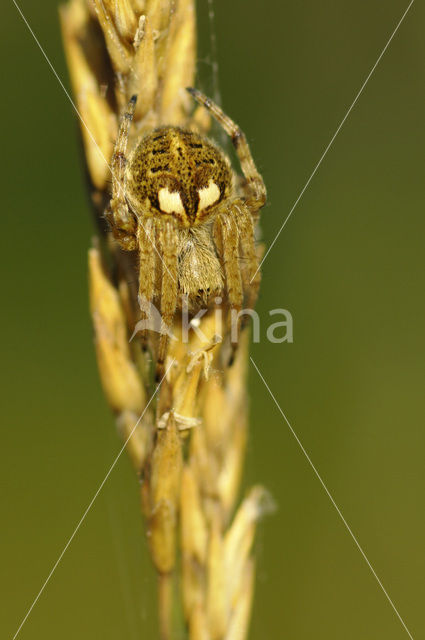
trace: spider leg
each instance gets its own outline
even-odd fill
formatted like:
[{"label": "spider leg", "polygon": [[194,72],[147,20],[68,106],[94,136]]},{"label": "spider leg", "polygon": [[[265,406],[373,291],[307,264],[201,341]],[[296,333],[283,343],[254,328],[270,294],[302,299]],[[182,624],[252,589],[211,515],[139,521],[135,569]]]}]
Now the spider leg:
[{"label": "spider leg", "polygon": [[136,108],[137,97],[135,94],[128,103],[127,110],[122,116],[116,141],[111,161],[111,168],[114,180],[113,185],[113,197],[123,197],[124,195],[122,187],[123,187],[126,162],[126,153],[130,128]]},{"label": "spider leg", "polygon": [[134,216],[128,207],[125,196],[125,180],[126,154],[129,132],[135,109],[137,97],[133,96],[130,101],[127,110],[122,117],[116,142],[111,161],[112,183],[112,195],[110,206],[104,214],[109,223],[115,238],[117,239],[122,247],[129,250],[136,248],[136,244],[132,238],[136,234],[137,222]]},{"label": "spider leg", "polygon": [[248,197],[246,201],[251,210],[253,215],[265,204],[266,198],[266,189],[262,178],[257,169],[251,154],[248,143],[244,134],[237,124],[232,121],[213,101],[198,90],[193,88],[187,88],[187,90],[199,104],[202,104],[213,116],[229,136],[232,141],[239,159],[243,173],[247,183]]},{"label": "spider leg", "polygon": [[227,294],[230,307],[230,318],[231,340],[233,351],[235,351],[237,346],[241,319],[240,312],[242,308],[243,296],[243,292],[241,272],[239,262],[239,232],[235,217],[236,216],[227,214],[218,214],[215,220],[213,232],[216,245],[219,249],[222,260],[226,283]]},{"label": "spider leg", "polygon": [[177,301],[178,289],[178,229],[169,221],[160,220],[156,222],[158,234],[158,239],[159,249],[162,259],[161,296],[161,329],[159,340],[156,375],[158,379],[162,378],[164,371],[164,366],[167,350],[169,340],[172,330]]},{"label": "spider leg", "polygon": [[152,218],[149,218],[142,223],[140,223],[137,229],[137,239],[139,254],[139,275],[138,298],[140,309],[145,315],[145,326],[141,332],[142,346],[146,349],[147,341],[147,330],[151,328],[152,319],[151,306],[154,295],[155,275],[155,254],[152,248],[154,240],[154,224]]},{"label": "spider leg", "polygon": [[[240,236],[240,244],[243,259],[246,261],[242,270],[242,275],[244,282],[244,289],[246,293],[246,307],[249,309],[254,309],[257,300],[259,288],[261,280],[261,273],[258,268],[259,264],[257,253],[255,248],[254,227],[253,219],[248,208],[244,202],[240,200],[233,203],[230,210],[234,214],[236,218]],[[244,316],[245,322],[248,318]]]}]

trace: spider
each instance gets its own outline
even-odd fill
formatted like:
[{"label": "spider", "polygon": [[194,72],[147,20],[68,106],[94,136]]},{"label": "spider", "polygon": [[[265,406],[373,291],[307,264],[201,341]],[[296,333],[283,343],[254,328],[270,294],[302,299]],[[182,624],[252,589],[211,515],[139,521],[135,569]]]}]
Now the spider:
[{"label": "spider", "polygon": [[[112,159],[112,197],[105,215],[114,236],[124,250],[137,250],[139,258],[139,276],[138,297],[141,310],[147,312],[150,303],[157,303],[165,327],[171,327],[176,310],[184,302],[193,313],[212,305],[217,296],[225,296],[239,323],[243,302],[250,309],[255,305],[260,279],[254,236],[254,225],[266,200],[266,189],[262,178],[256,168],[245,136],[236,124],[211,100],[194,88],[187,88],[194,99],[208,110],[231,138],[245,179],[236,176],[225,154],[210,140],[196,132],[174,126],[161,126],[138,140],[127,157],[127,144],[137,98],[133,96],[121,121]],[[163,369],[168,343],[168,331],[161,331],[157,355],[157,377]],[[232,336],[232,347],[236,348],[238,339]]]}]

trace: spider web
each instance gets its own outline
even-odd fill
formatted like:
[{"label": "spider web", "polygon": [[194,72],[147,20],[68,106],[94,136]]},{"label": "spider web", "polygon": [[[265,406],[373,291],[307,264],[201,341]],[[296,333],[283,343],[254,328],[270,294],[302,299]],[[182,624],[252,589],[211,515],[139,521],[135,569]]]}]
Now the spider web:
[{"label": "spider web", "polygon": [[[213,99],[215,103],[222,107],[222,96],[220,86],[220,77],[217,39],[217,20],[215,0],[198,0],[197,5],[197,21],[198,51],[196,81],[196,85],[200,90]],[[231,146],[228,138],[221,127],[214,121],[212,121],[211,128],[212,139],[213,137],[227,153],[231,150]]]}]

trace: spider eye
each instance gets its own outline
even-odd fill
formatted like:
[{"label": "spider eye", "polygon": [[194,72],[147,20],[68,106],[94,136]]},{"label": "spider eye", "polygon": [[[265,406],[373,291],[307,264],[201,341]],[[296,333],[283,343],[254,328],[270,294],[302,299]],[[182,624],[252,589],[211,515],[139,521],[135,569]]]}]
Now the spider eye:
[{"label": "spider eye", "polygon": [[175,213],[184,214],[185,212],[183,204],[179,192],[171,192],[165,187],[158,190],[158,200],[160,208],[162,212],[170,214]]},{"label": "spider eye", "polygon": [[198,190],[199,199],[198,212],[212,205],[218,201],[220,197],[220,190],[216,183],[210,178],[209,184],[205,187]]}]

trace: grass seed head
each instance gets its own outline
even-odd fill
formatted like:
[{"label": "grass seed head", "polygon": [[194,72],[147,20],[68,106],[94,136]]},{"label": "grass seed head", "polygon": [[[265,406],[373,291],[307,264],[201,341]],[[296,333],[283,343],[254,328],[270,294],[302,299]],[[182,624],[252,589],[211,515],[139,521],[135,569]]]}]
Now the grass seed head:
[{"label": "grass seed head", "polygon": [[[182,323],[176,319],[172,330],[177,339],[169,342],[166,376],[158,390],[154,383],[150,354],[158,348],[158,336],[150,335],[147,346],[139,334],[131,338],[141,314],[137,296],[138,260],[136,253],[123,252],[106,230],[89,253],[90,306],[95,333],[96,354],[105,397],[116,415],[118,428],[141,481],[142,504],[152,558],[158,573],[161,640],[170,640],[174,636],[176,611],[181,610],[190,640],[243,640],[247,637],[254,582],[253,542],[258,519],[272,507],[265,491],[258,487],[251,490],[234,514],[240,487],[247,436],[247,405],[246,374],[249,339],[247,330],[242,332],[232,367],[228,328],[230,308],[226,300],[199,319],[199,333],[191,331],[186,341]],[[60,10],[62,34],[75,103],[81,118],[81,131],[95,212],[101,216],[110,197],[111,159],[119,122],[131,96],[138,95],[128,144],[156,127],[172,124],[206,134],[210,126],[210,112],[201,105],[194,109],[185,87],[194,86],[196,59],[195,9],[193,0],[69,0]],[[182,607],[174,606],[179,595]]]}]

